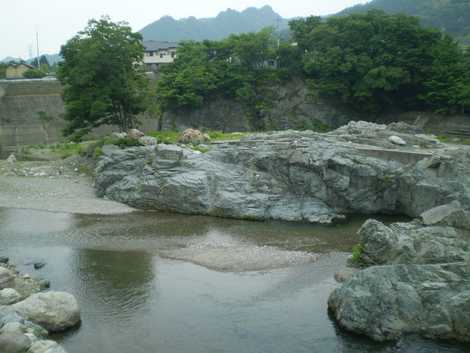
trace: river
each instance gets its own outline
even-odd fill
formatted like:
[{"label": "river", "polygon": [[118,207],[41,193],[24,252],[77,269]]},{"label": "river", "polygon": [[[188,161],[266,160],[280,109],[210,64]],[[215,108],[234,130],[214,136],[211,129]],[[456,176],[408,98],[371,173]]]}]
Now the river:
[{"label": "river", "polygon": [[[366,353],[370,352],[419,353],[458,353],[470,351],[468,347],[442,342],[433,342],[417,338],[408,338],[392,344],[378,344],[364,338],[342,332],[328,316],[326,303],[329,293],[338,285],[333,278],[334,273],[344,267],[350,248],[359,241],[355,233],[365,219],[356,216],[346,224],[328,227],[282,223],[262,223],[156,213],[135,213],[113,216],[88,216],[15,209],[0,209],[0,254],[9,256],[21,271],[49,279],[53,289],[69,291],[77,297],[82,310],[82,326],[72,332],[54,337],[71,353],[303,353]],[[48,264],[37,272],[31,265],[42,260]]]}]

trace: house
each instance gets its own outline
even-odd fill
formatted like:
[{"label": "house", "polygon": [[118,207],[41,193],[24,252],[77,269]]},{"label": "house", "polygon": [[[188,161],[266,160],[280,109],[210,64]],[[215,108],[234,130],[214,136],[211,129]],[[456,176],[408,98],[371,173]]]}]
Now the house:
[{"label": "house", "polygon": [[158,41],[144,41],[143,43],[145,48],[144,59],[145,70],[148,72],[157,72],[162,65],[169,64],[173,62],[176,57],[176,55],[178,44],[174,42]]},{"label": "house", "polygon": [[25,63],[9,63],[6,69],[6,79],[20,79],[24,78],[24,76],[25,72],[31,69],[34,69],[34,67]]}]

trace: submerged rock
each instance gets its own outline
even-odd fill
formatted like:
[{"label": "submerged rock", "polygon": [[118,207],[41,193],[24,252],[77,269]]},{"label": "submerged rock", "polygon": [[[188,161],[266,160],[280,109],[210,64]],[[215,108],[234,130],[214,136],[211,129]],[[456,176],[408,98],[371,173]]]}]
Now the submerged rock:
[{"label": "submerged rock", "polygon": [[404,334],[413,333],[436,339],[453,339],[464,342],[470,342],[470,283],[468,279],[470,275],[470,263],[456,263],[437,265],[403,265],[372,267],[359,272],[332,293],[328,303],[329,307],[340,326],[350,331],[368,336],[377,341],[395,340]]},{"label": "submerged rock", "polygon": [[73,295],[63,292],[48,292],[33,294],[24,301],[17,303],[12,306],[14,310],[27,319],[45,328],[49,331],[54,332],[63,331],[69,328],[76,326],[80,323],[80,310],[77,301]]}]

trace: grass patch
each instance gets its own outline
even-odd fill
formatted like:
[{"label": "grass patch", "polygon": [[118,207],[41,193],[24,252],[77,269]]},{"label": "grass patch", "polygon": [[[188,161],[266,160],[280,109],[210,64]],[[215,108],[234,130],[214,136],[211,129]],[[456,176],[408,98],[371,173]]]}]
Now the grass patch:
[{"label": "grass patch", "polygon": [[146,134],[157,139],[158,143],[171,144],[176,144],[178,141],[181,134],[180,132],[176,131],[156,131]]},{"label": "grass patch", "polygon": [[364,254],[364,249],[362,245],[363,244],[356,244],[352,249],[352,257],[351,259],[353,263],[361,266],[364,265],[362,258],[363,252]]},{"label": "grass patch", "polygon": [[239,140],[244,137],[245,137],[251,134],[247,132],[240,132],[226,133],[219,131],[212,131],[208,132],[208,134],[209,138],[210,136],[211,141],[230,141]]},{"label": "grass patch", "polygon": [[[207,134],[210,138],[211,142],[240,140],[242,138],[249,135],[251,133],[244,132],[240,132],[226,133],[219,131],[208,131]],[[170,144],[174,144],[178,143],[182,132],[176,131],[155,131],[147,134],[148,135],[156,138],[159,143]]]}]

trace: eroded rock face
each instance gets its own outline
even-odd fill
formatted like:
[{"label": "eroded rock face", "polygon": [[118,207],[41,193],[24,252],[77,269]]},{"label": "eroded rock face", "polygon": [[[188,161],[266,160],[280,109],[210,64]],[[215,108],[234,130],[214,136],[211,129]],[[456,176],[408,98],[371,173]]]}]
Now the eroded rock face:
[{"label": "eroded rock face", "polygon": [[[470,181],[466,176],[470,171],[470,150],[449,150],[424,137],[396,132],[386,126],[362,122],[355,122],[327,134],[289,131],[254,135],[238,142],[213,145],[210,151],[202,154],[174,145],[159,145],[155,147],[138,147],[126,149],[105,148],[96,170],[96,186],[98,194],[139,208],[247,219],[264,220],[273,219],[290,221],[328,223],[348,213],[373,214],[377,213],[404,214],[414,217],[431,208],[455,200],[470,206]],[[389,141],[389,136],[397,136],[407,141],[407,146],[399,146]]]},{"label": "eroded rock face", "polygon": [[470,233],[466,228],[468,218],[461,216],[468,213],[460,207],[460,203],[455,201],[449,204],[442,205],[427,211],[420,218],[408,223],[395,223],[388,226],[375,220],[367,220],[360,230],[361,246],[360,262],[371,267],[353,274],[343,285],[332,293],[329,300],[329,306],[340,326],[355,333],[363,334],[380,341],[397,339],[404,334],[411,333],[420,334],[426,337],[442,339],[454,339],[470,343],[470,282],[467,278],[470,274]]},{"label": "eroded rock face", "polygon": [[470,260],[470,245],[469,238],[455,228],[447,226],[424,226],[418,222],[406,223],[397,223],[387,226],[380,222],[375,220],[368,220],[361,228],[359,232],[362,248],[361,261],[367,265],[404,264],[431,264],[455,262]]},{"label": "eroded rock face", "polygon": [[34,294],[23,301],[13,305],[12,308],[25,318],[45,328],[51,332],[59,332],[75,326],[80,323],[80,310],[77,301],[73,295],[63,292],[47,292]]},{"label": "eroded rock face", "polygon": [[407,333],[417,333],[429,338],[442,339],[452,339],[464,342],[470,342],[470,283],[468,279],[470,275],[470,265],[466,263],[456,263],[439,265],[411,265],[377,266],[359,272],[332,293],[329,299],[329,307],[340,326],[350,331],[366,335],[378,341],[393,340]]}]

